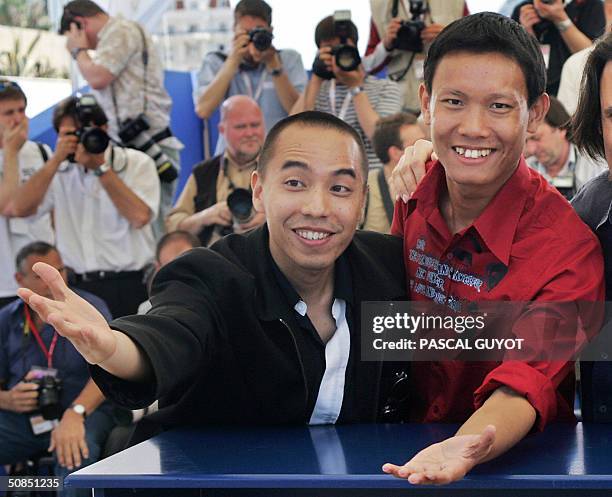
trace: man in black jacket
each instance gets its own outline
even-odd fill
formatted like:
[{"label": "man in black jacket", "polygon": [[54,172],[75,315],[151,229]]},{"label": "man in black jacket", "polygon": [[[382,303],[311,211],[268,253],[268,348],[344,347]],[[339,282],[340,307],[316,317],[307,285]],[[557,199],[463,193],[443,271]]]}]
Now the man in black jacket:
[{"label": "man in black jacket", "polygon": [[[143,407],[159,397],[158,421],[167,426],[216,422],[258,424],[364,422],[381,420],[384,400],[391,398],[391,364],[361,361],[360,342],[361,302],[405,298],[401,240],[371,232],[355,232],[362,216],[367,188],[368,166],[364,146],[354,129],[334,116],[318,112],[306,112],[286,118],[272,128],[262,150],[258,167],[252,178],[254,209],[266,214],[266,225],[248,234],[228,236],[209,249],[195,249],[163,268],[152,285],[152,308],[146,315],[126,317],[108,324],[94,310],[66,287],[52,267],[39,264],[33,268],[52,289],[54,299],[47,299],[21,288],[18,295],[73,343],[93,367],[92,376],[107,397],[129,408]],[[450,457],[479,460],[492,445],[492,434],[458,436]]]}]

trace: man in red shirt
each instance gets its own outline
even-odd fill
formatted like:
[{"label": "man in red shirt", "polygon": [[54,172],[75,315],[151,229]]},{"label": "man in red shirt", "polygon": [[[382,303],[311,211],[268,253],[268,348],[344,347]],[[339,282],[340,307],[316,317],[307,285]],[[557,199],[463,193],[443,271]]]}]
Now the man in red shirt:
[{"label": "man in red shirt", "polygon": [[[527,166],[521,154],[527,134],[537,128],[549,108],[549,99],[545,92],[545,67],[538,47],[517,23],[496,14],[484,13],[460,19],[444,30],[431,46],[425,66],[425,83],[419,88],[424,122],[431,127],[433,146],[439,160],[432,164],[409,201],[397,203],[392,232],[403,237],[406,271],[412,300],[434,301],[458,312],[466,309],[468,302],[501,301],[577,302],[603,300],[603,266],[600,245],[564,199],[542,177]],[[513,446],[533,428],[542,429],[549,420],[573,418],[573,363],[565,361],[535,362],[506,361],[501,363],[448,361],[435,363],[413,362],[413,383],[418,390],[412,415],[415,421],[464,422],[456,436],[427,448],[403,466],[388,464],[382,469],[415,483],[445,483],[460,478],[476,464],[493,458]],[[432,271],[438,276],[432,285],[426,274]],[[528,316],[522,316],[513,326],[523,325]]]}]

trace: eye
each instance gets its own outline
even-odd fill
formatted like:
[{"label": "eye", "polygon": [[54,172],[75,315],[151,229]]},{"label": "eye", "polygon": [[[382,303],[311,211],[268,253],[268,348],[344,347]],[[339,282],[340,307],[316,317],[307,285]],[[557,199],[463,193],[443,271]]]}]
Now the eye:
[{"label": "eye", "polygon": [[497,102],[496,102],[491,105],[491,107],[495,110],[505,110],[510,109],[513,107],[510,105],[505,103]]},{"label": "eye", "polygon": [[450,98],[446,99],[444,99],[443,102],[448,104],[451,106],[458,106],[462,104],[462,101],[458,99]]},{"label": "eye", "polygon": [[297,179],[289,179],[284,182],[284,184],[289,187],[297,189],[298,188],[304,187],[304,183],[301,181]]},{"label": "eye", "polygon": [[352,193],[352,189],[344,185],[334,185],[331,187],[331,191],[335,193],[346,194]]}]

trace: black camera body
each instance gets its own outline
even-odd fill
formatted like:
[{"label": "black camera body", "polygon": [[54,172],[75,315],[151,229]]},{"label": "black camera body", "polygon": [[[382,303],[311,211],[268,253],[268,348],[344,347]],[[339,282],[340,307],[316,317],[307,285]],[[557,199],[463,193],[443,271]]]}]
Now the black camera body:
[{"label": "black camera body", "polygon": [[[78,123],[79,127],[73,134],[77,136],[80,142],[88,153],[93,154],[99,154],[104,152],[108,146],[110,139],[107,133],[102,129],[94,125],[96,120],[96,115],[100,116],[103,112],[93,95],[86,94],[79,97],[75,106],[75,116]],[[67,158],[70,162],[74,162],[74,154],[70,154]]]},{"label": "black camera body", "polygon": [[[539,43],[549,43],[549,38],[550,34],[554,28],[554,23],[549,20],[541,18],[540,22],[534,24],[532,28],[537,39]],[[548,5],[553,4],[556,0],[542,0],[542,2]]]},{"label": "black camera body", "polygon": [[40,378],[29,380],[29,382],[34,383],[38,385],[38,409],[41,413],[44,419],[49,420],[59,419],[62,413],[62,409],[60,403],[60,395],[63,388],[61,380],[51,375],[47,375]]},{"label": "black camera body", "polygon": [[178,176],[178,171],[167,156],[155,141],[148,131],[150,127],[148,120],[144,114],[140,114],[135,119],[129,118],[124,120],[118,134],[123,144],[129,147],[137,149],[147,154],[154,160],[160,181],[169,183],[175,180]]},{"label": "black camera body", "polygon": [[267,29],[262,27],[256,27],[248,32],[249,38],[257,50],[262,52],[265,51],[271,47],[273,38],[273,33]]},{"label": "black camera body", "polygon": [[[334,20],[334,35],[340,39],[340,44],[333,46],[331,53],[335,60],[336,65],[342,70],[348,72],[357,69],[361,63],[361,58],[357,47],[347,44],[347,39],[350,39],[351,27],[351,15],[349,10],[339,10],[334,12],[333,18]],[[317,56],[314,61],[312,70],[315,75],[328,80],[334,78],[333,72],[329,71],[323,61]]]},{"label": "black camera body", "polygon": [[410,13],[413,18],[409,21],[403,20],[397,34],[394,45],[394,48],[401,50],[415,52],[422,52],[424,48],[421,37],[421,33],[425,27],[422,17],[426,10],[422,0],[410,0]]}]

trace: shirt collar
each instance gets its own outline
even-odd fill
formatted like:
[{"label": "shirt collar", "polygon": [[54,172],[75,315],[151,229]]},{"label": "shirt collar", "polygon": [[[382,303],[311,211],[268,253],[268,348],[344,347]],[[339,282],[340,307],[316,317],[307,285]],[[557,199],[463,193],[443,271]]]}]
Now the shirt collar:
[{"label": "shirt collar", "polygon": [[104,26],[100,29],[97,35],[97,39],[100,40],[103,38],[117,21],[118,18],[122,16],[119,15],[117,16],[108,16],[108,19]]},{"label": "shirt collar", "polygon": [[[518,166],[512,175],[496,194],[485,209],[472,225],[489,249],[499,261],[506,265],[509,263],[510,253],[518,223],[529,194],[529,167],[521,155]],[[439,232],[449,234],[448,228],[439,210],[439,199],[442,188],[445,188],[445,172],[441,163],[437,160],[430,169],[413,195],[408,207],[409,213],[416,208],[427,221]]]}]

